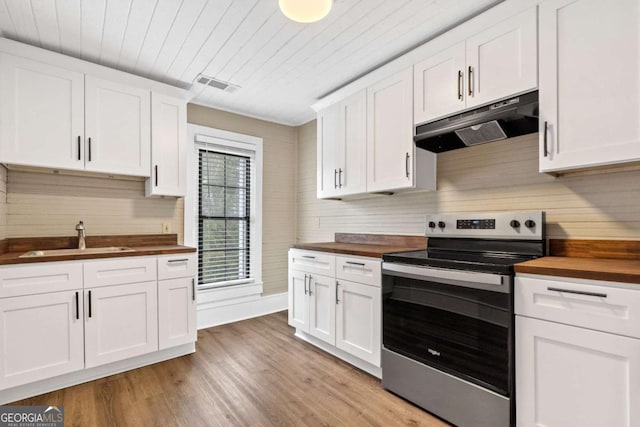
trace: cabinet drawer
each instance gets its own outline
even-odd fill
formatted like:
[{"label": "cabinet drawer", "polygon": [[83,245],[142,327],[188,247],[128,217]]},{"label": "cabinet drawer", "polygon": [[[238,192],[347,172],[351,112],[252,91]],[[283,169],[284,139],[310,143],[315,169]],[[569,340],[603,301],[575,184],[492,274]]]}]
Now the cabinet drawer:
[{"label": "cabinet drawer", "polygon": [[336,278],[375,286],[380,287],[381,285],[381,261],[378,259],[373,259],[352,257],[336,256]]},{"label": "cabinet drawer", "polygon": [[301,271],[329,276],[335,276],[335,255],[312,251],[290,250],[289,253],[289,268],[296,270]]},{"label": "cabinet drawer", "polygon": [[156,257],[133,257],[129,258],[121,258],[105,261],[93,261],[84,263],[84,284],[85,288],[92,287],[98,287],[152,281],[157,281]]},{"label": "cabinet drawer", "polygon": [[82,272],[82,264],[76,262],[66,263],[43,263],[13,266],[5,266],[0,268],[0,297],[11,297],[69,290],[76,289],[82,289],[83,285]]},{"label": "cabinet drawer", "polygon": [[565,280],[558,278],[541,278],[517,276],[515,280],[515,313],[520,315],[598,330],[633,337],[640,338],[640,287],[638,290],[616,287],[614,282],[603,282],[591,281],[582,284],[579,280]]},{"label": "cabinet drawer", "polygon": [[188,277],[194,277],[197,273],[197,258],[196,254],[174,254],[176,255],[164,256],[158,256],[158,279],[161,280]]}]

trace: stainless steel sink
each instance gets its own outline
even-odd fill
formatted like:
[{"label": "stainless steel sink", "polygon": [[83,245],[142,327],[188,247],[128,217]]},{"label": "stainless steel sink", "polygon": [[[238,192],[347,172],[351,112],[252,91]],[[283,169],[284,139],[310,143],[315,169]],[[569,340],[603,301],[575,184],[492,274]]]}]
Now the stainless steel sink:
[{"label": "stainless steel sink", "polygon": [[71,255],[94,254],[116,253],[131,252],[136,250],[128,247],[95,247],[97,248],[75,249],[66,249],[44,250],[29,251],[19,256],[19,258],[32,257],[39,257],[56,256]]}]

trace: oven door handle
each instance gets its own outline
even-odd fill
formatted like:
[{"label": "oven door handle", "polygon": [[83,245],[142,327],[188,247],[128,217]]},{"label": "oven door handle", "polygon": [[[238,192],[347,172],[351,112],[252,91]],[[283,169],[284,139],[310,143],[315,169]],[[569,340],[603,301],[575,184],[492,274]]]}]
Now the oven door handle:
[{"label": "oven door handle", "polygon": [[382,273],[392,276],[401,276],[414,278],[424,280],[437,279],[459,282],[464,282],[472,284],[500,286],[505,285],[505,276],[496,274],[453,270],[428,267],[423,267],[383,262],[382,267]]}]

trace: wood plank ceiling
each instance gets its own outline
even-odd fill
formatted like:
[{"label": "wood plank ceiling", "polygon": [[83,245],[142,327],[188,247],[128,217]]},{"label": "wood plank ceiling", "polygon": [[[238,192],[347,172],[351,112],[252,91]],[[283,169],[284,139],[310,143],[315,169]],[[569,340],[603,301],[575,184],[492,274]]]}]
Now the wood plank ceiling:
[{"label": "wood plank ceiling", "polygon": [[[333,9],[327,18],[314,24],[301,24],[290,21],[280,13],[276,0],[0,0],[0,36],[12,39],[188,89],[193,102],[289,125],[303,124],[316,116],[310,107],[317,99],[459,22],[498,2],[494,0],[335,0]],[[227,92],[197,83],[195,79],[200,73],[240,86],[235,92]]]}]

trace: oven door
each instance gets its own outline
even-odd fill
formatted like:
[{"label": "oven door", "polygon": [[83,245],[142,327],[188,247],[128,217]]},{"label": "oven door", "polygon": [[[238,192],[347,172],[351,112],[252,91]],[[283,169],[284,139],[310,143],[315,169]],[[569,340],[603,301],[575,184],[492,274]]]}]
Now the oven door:
[{"label": "oven door", "polygon": [[383,346],[387,349],[509,397],[511,389],[511,349],[513,313],[511,292],[513,281],[511,276],[416,266],[384,262],[383,267]]}]

